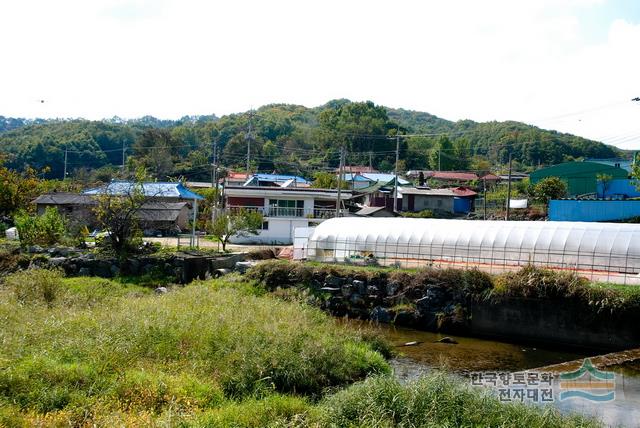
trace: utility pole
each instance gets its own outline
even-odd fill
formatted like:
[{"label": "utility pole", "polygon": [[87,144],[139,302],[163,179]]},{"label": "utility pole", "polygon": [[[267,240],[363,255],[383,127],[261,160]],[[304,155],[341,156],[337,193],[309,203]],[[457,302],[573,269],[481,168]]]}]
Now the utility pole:
[{"label": "utility pole", "polygon": [[441,171],[441,150],[439,147],[438,152],[438,171]]},{"label": "utility pole", "polygon": [[69,146],[65,145],[64,162],[63,180],[66,180],[67,174],[67,165],[68,151],[68,147]]},{"label": "utility pole", "polygon": [[212,175],[212,187],[214,194],[214,198],[212,210],[212,218],[211,216],[212,224],[215,222],[217,214],[218,199],[219,197],[218,191],[217,168],[217,142],[214,141],[213,146],[213,152]]},{"label": "utility pole", "polygon": [[372,151],[369,151],[369,169],[371,173],[372,171]]},{"label": "utility pole", "polygon": [[124,172],[125,166],[125,143],[123,140],[122,145],[122,169]]},{"label": "utility pole", "polygon": [[509,220],[510,209],[511,191],[512,168],[512,155],[510,150],[509,155],[509,163],[508,180],[507,199],[505,220]]},{"label": "utility pole", "polygon": [[399,152],[399,145],[400,137],[397,130],[396,138],[396,142],[395,163],[395,171],[394,176],[395,174],[394,185],[394,193],[393,208],[393,212],[397,212],[398,211],[397,207],[398,187],[398,174]]},{"label": "utility pole", "polygon": [[246,136],[247,138],[247,150],[246,169],[247,179],[249,178],[250,168],[251,143],[252,137],[253,139],[252,130],[252,123],[253,111],[251,108],[249,115],[248,131]]},{"label": "utility pole", "polygon": [[483,209],[484,213],[483,218],[485,221],[487,218],[487,204],[486,195],[487,191],[486,184],[486,178],[487,177],[483,178]]},{"label": "utility pole", "polygon": [[336,217],[341,217],[341,192],[342,182],[344,163],[344,157],[345,149],[343,144],[340,150],[340,156],[339,171],[337,183],[338,188],[337,190],[336,213]]}]

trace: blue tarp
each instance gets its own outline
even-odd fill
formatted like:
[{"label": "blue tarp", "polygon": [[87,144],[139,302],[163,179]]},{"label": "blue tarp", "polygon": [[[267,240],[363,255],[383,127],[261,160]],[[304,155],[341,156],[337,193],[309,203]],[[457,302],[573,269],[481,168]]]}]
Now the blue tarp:
[{"label": "blue tarp", "polygon": [[[143,193],[148,197],[158,197],[202,200],[204,198],[198,194],[191,191],[178,182],[146,182],[142,184]],[[125,195],[131,193],[134,188],[135,183],[124,181],[113,181],[105,186],[86,190],[82,194],[93,195],[105,194],[118,195]]]}]

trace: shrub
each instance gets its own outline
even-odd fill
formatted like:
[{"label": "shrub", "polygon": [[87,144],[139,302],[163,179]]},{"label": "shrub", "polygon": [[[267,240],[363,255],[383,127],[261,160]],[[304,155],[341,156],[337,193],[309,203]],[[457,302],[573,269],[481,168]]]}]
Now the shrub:
[{"label": "shrub", "polygon": [[38,269],[29,269],[31,270],[22,271],[11,274],[4,278],[4,285],[11,290],[18,301],[22,304],[30,304],[45,303],[50,308],[56,300],[60,298],[62,293],[64,292],[62,282],[63,276],[62,272],[58,270]]},{"label": "shrub", "polygon": [[440,373],[435,373],[403,385],[394,378],[386,376],[373,377],[326,398],[321,405],[318,421],[320,426],[337,427],[390,427],[399,426],[422,427],[448,426],[450,427],[471,426],[554,427],[593,427],[600,426],[597,422],[574,416],[564,416],[555,408],[539,408],[522,404],[506,404],[484,391],[474,390],[461,382]]},{"label": "shrub", "polygon": [[421,210],[423,211],[415,212],[403,212],[401,213],[402,217],[413,218],[431,218],[435,217],[433,211],[429,210]]},{"label": "shrub", "polygon": [[575,273],[554,271],[546,269],[539,268],[532,265],[528,265],[519,270],[502,274],[496,277],[494,289],[492,295],[497,296],[549,299],[572,298],[580,298],[584,297],[588,289],[589,282],[584,278],[579,277]]},{"label": "shrub", "polygon": [[[91,413],[101,405],[123,410],[127,413],[146,412],[157,414],[171,410],[208,409],[232,399],[260,398],[279,393],[319,395],[326,389],[362,379],[371,373],[387,373],[391,370],[383,357],[355,332],[340,325],[317,309],[267,296],[256,296],[251,288],[223,280],[201,281],[161,296],[154,293],[136,296],[126,293],[126,286],[88,278],[61,279],[56,273],[47,272],[55,279],[60,279],[64,304],[16,306],[10,292],[0,292],[0,317],[3,321],[0,337],[3,347],[0,363],[0,402],[18,403],[23,411]],[[39,277],[48,271],[31,271],[10,276],[9,283],[18,289],[35,273]],[[84,289],[112,295],[87,302]],[[22,299],[40,301],[40,296]]]},{"label": "shrub", "polygon": [[51,207],[47,207],[43,215],[39,216],[31,216],[23,212],[16,215],[14,219],[15,224],[18,231],[19,238],[22,245],[32,245],[36,244],[43,245],[52,245],[61,241],[65,234],[66,226],[66,221],[56,208]]}]

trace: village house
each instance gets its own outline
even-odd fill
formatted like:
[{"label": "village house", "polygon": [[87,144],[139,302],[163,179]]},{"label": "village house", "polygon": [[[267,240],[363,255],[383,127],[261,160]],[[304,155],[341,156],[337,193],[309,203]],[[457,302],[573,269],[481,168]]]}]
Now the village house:
[{"label": "village house", "polygon": [[474,210],[474,202],[477,192],[465,187],[458,187],[456,188],[436,189],[414,188],[404,188],[401,190],[402,198],[402,211],[411,212],[418,212],[428,210],[441,213],[454,214],[467,214]]},{"label": "village house", "polygon": [[[170,234],[177,233],[188,228],[189,214],[189,205],[185,202],[165,202],[156,200],[147,202],[141,206],[136,215],[142,230],[147,234],[153,234],[157,233]],[[93,195],[57,192],[41,195],[32,202],[36,205],[36,211],[38,215],[43,215],[47,207],[54,207],[70,221],[91,229],[98,227],[98,222],[94,210],[97,205],[97,196]]]},{"label": "village house", "polygon": [[[347,174],[343,174],[343,181],[347,183],[347,187],[351,189],[363,189],[377,184],[386,185],[393,182],[395,178],[395,174],[377,173],[349,173]],[[403,186],[411,184],[410,182],[400,176],[398,179],[398,185]]]},{"label": "village house", "polygon": [[242,186],[277,187],[310,187],[310,183],[305,179],[303,177],[291,175],[271,174],[258,173],[250,176]]},{"label": "village house", "polygon": [[[264,218],[263,225],[257,236],[251,235],[244,237],[234,237],[231,241],[237,243],[286,244],[292,244],[295,228],[313,227],[327,219],[335,217],[338,194],[337,189],[323,189],[294,187],[250,186],[225,186],[225,206],[228,211],[247,210],[260,212]],[[341,193],[341,215],[347,215],[344,201],[352,198],[352,193],[344,189]]]},{"label": "village house", "polygon": [[[407,172],[407,177],[415,180],[419,180],[420,175],[433,186],[443,186],[462,185],[466,186],[477,185],[481,183],[486,183],[487,187],[491,187],[500,181],[502,178],[489,172],[478,173],[471,171],[425,171],[413,170]],[[424,183],[417,183],[420,185],[424,185]]]}]

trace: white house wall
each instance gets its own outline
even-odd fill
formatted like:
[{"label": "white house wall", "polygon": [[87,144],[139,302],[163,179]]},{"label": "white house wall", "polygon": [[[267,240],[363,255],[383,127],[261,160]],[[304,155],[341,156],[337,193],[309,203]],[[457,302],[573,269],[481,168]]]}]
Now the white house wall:
[{"label": "white house wall", "polygon": [[259,231],[259,235],[251,235],[244,237],[238,236],[230,239],[230,243],[243,244],[283,245],[289,245],[293,244],[294,228],[306,228],[310,225],[308,219],[304,218],[265,217],[265,221],[268,222],[268,229]]}]

